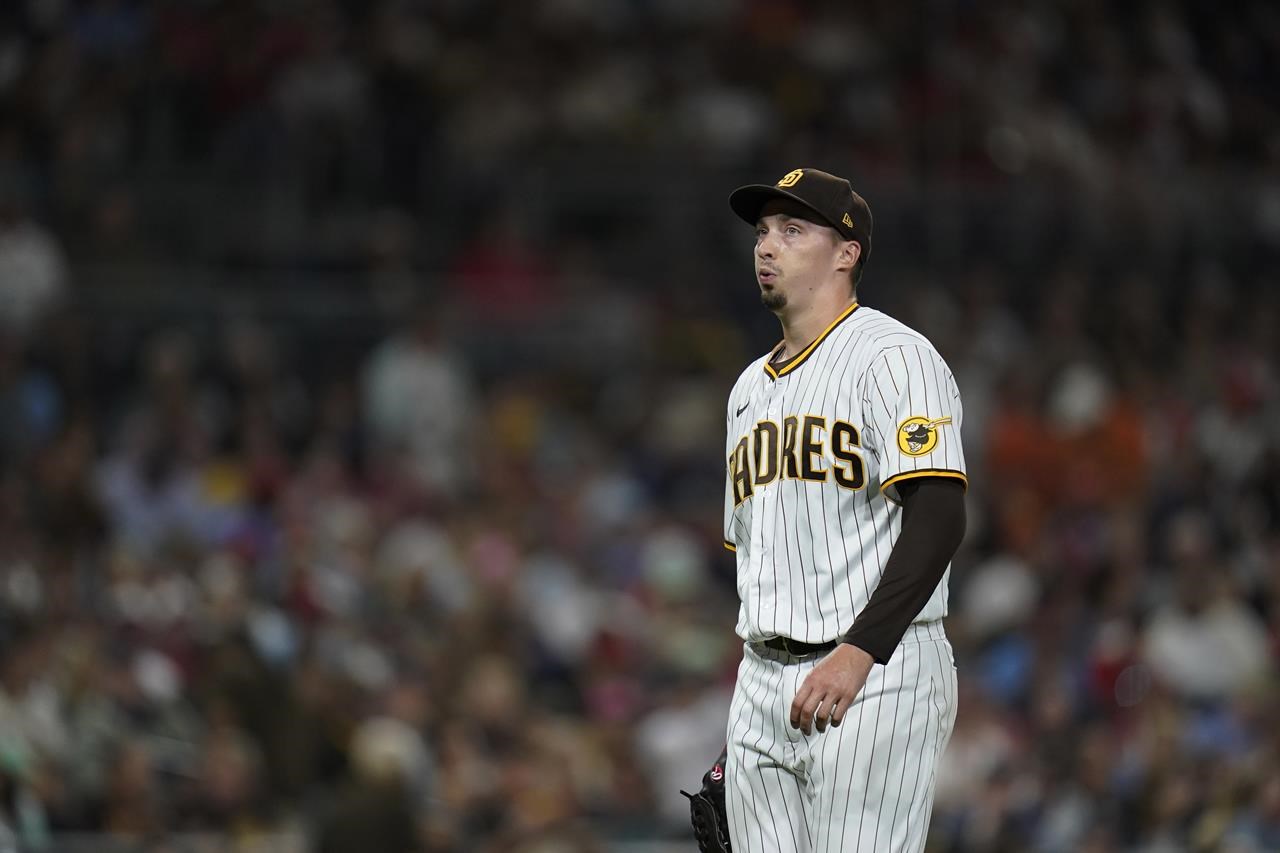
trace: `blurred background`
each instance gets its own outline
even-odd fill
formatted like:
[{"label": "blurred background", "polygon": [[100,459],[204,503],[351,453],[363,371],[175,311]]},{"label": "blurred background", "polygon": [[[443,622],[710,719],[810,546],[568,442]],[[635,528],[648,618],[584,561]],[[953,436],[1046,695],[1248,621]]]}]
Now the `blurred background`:
[{"label": "blurred background", "polygon": [[964,398],[971,529],[954,565],[950,621],[962,686],[960,717],[939,777],[930,851],[1280,850],[1280,395],[1280,8],[1269,2],[907,2],[867,7],[795,0],[9,0],[0,7],[0,851],[633,853],[692,849],[684,798],[720,749],[737,658],[732,558],[721,549],[724,398],[738,371],[779,337],[751,279],[750,233],[724,203],[730,189],[810,165],[849,176],[876,212],[876,248],[859,297],[926,332],[954,368]]}]

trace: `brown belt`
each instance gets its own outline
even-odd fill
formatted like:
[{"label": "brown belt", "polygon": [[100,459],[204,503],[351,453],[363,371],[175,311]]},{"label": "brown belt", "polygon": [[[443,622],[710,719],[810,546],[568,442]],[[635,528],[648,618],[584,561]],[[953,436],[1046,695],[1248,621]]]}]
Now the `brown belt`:
[{"label": "brown belt", "polygon": [[795,656],[803,656],[832,650],[837,647],[838,642],[834,640],[821,643],[808,643],[782,636],[778,636],[760,643],[765,647],[775,651],[780,651]]}]

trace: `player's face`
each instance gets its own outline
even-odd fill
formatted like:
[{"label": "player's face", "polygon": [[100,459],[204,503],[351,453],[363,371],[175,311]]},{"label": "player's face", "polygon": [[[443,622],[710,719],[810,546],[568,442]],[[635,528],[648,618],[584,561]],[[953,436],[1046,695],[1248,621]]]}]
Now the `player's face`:
[{"label": "player's face", "polygon": [[812,221],[813,214],[804,207],[788,200],[773,200],[766,204],[757,223],[755,251],[755,268],[763,305],[775,313],[798,300],[804,300],[837,269],[841,243],[835,230],[828,226]]}]

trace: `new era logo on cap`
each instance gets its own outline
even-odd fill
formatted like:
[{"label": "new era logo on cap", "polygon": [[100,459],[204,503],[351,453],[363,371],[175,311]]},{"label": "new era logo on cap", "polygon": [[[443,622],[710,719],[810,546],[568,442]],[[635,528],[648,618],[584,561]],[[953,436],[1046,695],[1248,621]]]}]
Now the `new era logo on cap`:
[{"label": "new era logo on cap", "polygon": [[854,222],[847,211],[843,216],[841,222],[847,227],[852,229],[854,226]]}]

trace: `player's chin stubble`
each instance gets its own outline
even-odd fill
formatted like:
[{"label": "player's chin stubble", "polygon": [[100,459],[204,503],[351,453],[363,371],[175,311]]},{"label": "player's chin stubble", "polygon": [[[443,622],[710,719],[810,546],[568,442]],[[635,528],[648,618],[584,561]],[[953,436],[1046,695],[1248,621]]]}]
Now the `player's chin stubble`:
[{"label": "player's chin stubble", "polygon": [[764,307],[772,312],[777,312],[786,306],[787,302],[786,295],[780,292],[771,290],[765,290],[761,292],[761,302]]}]

